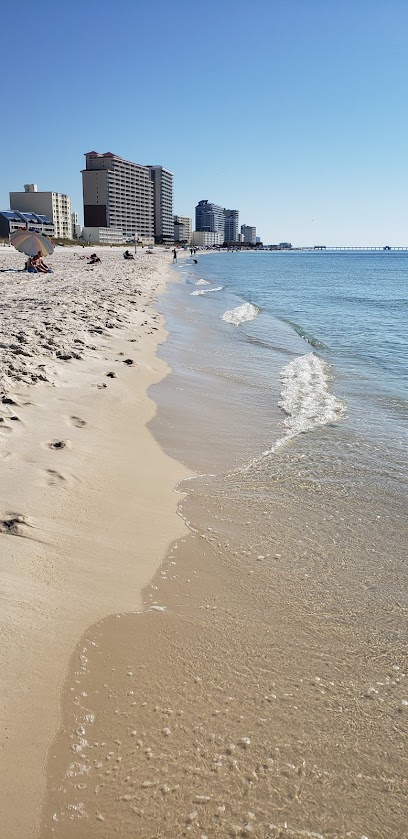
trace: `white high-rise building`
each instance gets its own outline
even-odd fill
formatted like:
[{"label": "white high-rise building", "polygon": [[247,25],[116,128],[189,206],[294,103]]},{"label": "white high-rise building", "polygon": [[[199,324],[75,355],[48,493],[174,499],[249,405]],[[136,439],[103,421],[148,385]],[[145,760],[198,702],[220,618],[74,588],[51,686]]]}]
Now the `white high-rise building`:
[{"label": "white high-rise building", "polygon": [[32,212],[45,215],[53,221],[55,232],[55,238],[61,238],[72,239],[72,223],[71,200],[69,195],[56,192],[39,192],[36,184],[24,184],[24,192],[10,192],[10,206],[11,210],[22,212]]}]

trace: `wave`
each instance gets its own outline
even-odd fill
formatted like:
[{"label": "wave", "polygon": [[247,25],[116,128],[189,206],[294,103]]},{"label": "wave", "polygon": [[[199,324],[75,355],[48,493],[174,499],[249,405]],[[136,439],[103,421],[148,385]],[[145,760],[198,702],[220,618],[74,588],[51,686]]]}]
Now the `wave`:
[{"label": "wave", "polygon": [[252,335],[246,335],[245,338],[246,342],[267,349],[277,352],[281,354],[286,355],[293,356],[293,351],[282,346],[257,337]]},{"label": "wave", "polygon": [[258,457],[250,461],[245,467],[235,470],[234,475],[238,472],[245,472],[275,452],[291,440],[302,434],[337,421],[346,415],[346,404],[331,393],[329,388],[331,380],[331,369],[329,364],[321,359],[313,353],[309,353],[296,358],[285,366],[280,373],[280,377],[283,384],[279,406],[287,416],[284,421],[285,433],[270,449],[265,451]]},{"label": "wave", "polygon": [[325,350],[329,348],[323,343],[313,336],[308,333],[302,326],[294,322],[287,320],[286,322],[290,324],[299,336],[308,342],[312,346],[317,349]]},{"label": "wave", "polygon": [[197,290],[191,293],[192,296],[203,296],[211,292],[215,292],[220,291],[224,288],[224,286],[221,286],[212,288],[209,289]]},{"label": "wave", "polygon": [[222,315],[222,319],[226,322],[237,326],[245,322],[254,320],[260,312],[260,308],[253,304],[248,302],[247,302],[239,306],[234,309],[227,311]]},{"label": "wave", "polygon": [[195,285],[210,285],[210,281],[204,279],[200,279],[196,281]]},{"label": "wave", "polygon": [[297,357],[282,369],[280,377],[283,384],[279,405],[287,416],[284,423],[288,436],[294,436],[334,422],[345,415],[345,404],[332,394],[329,389],[330,379],[330,366],[313,353]]}]

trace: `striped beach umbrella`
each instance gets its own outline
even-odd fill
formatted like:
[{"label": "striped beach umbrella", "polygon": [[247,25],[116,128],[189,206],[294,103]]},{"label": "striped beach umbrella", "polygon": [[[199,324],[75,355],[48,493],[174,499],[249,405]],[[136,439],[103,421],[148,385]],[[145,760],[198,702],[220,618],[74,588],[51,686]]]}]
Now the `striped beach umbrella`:
[{"label": "striped beach umbrella", "polygon": [[41,234],[23,228],[12,233],[10,237],[10,243],[19,251],[28,256],[34,257],[40,250],[42,256],[53,254],[54,246],[51,240],[47,237]]}]

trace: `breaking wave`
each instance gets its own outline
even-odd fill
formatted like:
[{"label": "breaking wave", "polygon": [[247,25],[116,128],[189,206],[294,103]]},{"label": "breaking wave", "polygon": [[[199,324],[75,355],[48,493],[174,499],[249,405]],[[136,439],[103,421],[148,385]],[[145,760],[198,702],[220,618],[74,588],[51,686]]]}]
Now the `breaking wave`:
[{"label": "breaking wave", "polygon": [[222,315],[222,319],[226,322],[237,326],[245,322],[254,320],[260,312],[260,308],[251,303],[247,302],[239,306],[234,309],[227,311]]},{"label": "breaking wave", "polygon": [[225,287],[223,286],[220,286],[212,288],[193,291],[191,294],[193,296],[204,296],[211,292],[215,292],[220,291]]},{"label": "breaking wave", "polygon": [[345,414],[345,404],[331,393],[329,387],[331,379],[329,365],[313,353],[309,353],[295,359],[283,368],[280,377],[283,384],[279,405],[286,414],[286,418],[284,422],[288,436],[295,436],[336,421]]},{"label": "breaking wave", "polygon": [[346,415],[346,407],[345,403],[332,394],[329,388],[331,380],[330,365],[321,359],[313,353],[309,353],[296,358],[290,362],[282,369],[280,377],[283,384],[279,406],[286,415],[284,422],[285,434],[273,444],[271,448],[265,451],[258,457],[235,472],[245,472],[268,456],[275,452],[291,440],[301,434],[338,421]]},{"label": "breaking wave", "polygon": [[299,336],[309,343],[314,348],[323,350],[328,349],[326,345],[313,336],[308,333],[302,326],[290,320],[286,322],[289,323]]}]

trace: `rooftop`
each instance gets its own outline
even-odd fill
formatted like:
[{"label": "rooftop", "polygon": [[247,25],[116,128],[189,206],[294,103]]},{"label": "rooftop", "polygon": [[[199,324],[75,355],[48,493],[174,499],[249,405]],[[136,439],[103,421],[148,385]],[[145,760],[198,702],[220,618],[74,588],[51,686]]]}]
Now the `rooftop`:
[{"label": "rooftop", "polygon": [[6,218],[7,220],[12,221],[33,222],[39,224],[47,224],[51,225],[54,223],[44,215],[33,213],[14,211],[0,211],[0,215]]}]

